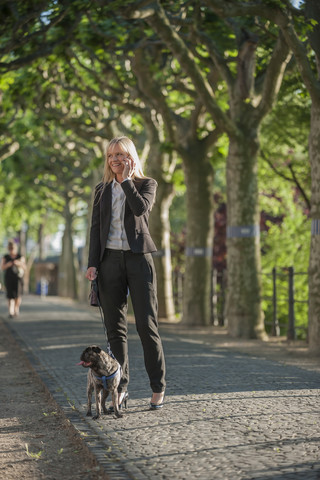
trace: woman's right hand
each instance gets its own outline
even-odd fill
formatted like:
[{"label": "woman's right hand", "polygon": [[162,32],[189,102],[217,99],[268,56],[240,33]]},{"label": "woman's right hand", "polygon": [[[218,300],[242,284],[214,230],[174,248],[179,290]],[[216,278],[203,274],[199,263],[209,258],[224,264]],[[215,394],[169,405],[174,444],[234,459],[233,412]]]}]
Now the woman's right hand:
[{"label": "woman's right hand", "polygon": [[95,279],[96,279],[97,275],[97,271],[96,267],[89,267],[87,270],[85,277],[89,280],[91,281]]},{"label": "woman's right hand", "polygon": [[122,176],[123,180],[127,179],[131,179],[132,175],[133,175],[135,166],[134,161],[134,160],[129,157],[131,156],[126,156],[122,161],[122,163],[124,167],[122,174]]}]

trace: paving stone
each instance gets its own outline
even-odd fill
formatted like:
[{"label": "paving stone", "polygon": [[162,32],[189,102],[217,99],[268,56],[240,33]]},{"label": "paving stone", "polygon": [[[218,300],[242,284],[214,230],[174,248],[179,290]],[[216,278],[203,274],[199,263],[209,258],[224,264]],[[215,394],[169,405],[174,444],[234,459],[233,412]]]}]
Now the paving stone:
[{"label": "paving stone", "polygon": [[[165,407],[159,412],[149,411],[150,392],[140,342],[133,324],[129,324],[130,387],[129,392],[129,408],[122,419],[106,416],[96,422],[86,416],[86,371],[76,365],[83,349],[93,342],[105,346],[105,340],[100,318],[97,311],[63,299],[26,296],[23,300],[21,316],[7,323],[50,392],[95,454],[111,480],[133,479],[138,480],[154,479],[187,480],[198,478],[202,480],[320,480],[319,404],[320,382],[320,369],[306,362],[300,365],[292,358],[290,364],[259,355],[233,349],[217,344],[207,335],[199,335],[166,325],[160,326],[168,369]],[[5,305],[0,305],[0,314],[5,315]]]}]

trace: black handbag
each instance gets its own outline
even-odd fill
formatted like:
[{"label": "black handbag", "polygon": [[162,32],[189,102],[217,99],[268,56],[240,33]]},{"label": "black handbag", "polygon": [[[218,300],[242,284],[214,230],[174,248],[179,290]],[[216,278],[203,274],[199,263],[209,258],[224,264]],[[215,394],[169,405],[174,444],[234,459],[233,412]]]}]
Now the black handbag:
[{"label": "black handbag", "polygon": [[97,280],[96,279],[91,282],[91,288],[89,296],[89,302],[91,306],[95,307],[99,307],[100,305],[99,295],[98,286]]}]

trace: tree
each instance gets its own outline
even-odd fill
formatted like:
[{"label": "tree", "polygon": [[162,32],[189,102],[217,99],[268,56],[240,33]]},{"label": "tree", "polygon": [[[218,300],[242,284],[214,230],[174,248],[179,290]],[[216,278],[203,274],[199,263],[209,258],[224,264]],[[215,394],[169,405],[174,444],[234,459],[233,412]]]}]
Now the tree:
[{"label": "tree", "polygon": [[[89,28],[82,24],[81,35],[74,46],[69,47],[64,56],[64,65],[45,74],[65,92],[65,96],[72,95],[76,98],[70,114],[54,113],[78,135],[88,139],[94,137],[108,139],[117,134],[126,133],[134,138],[137,144],[145,154],[149,150],[148,162],[146,164],[146,173],[154,176],[158,183],[157,199],[150,218],[152,232],[160,252],[170,252],[168,213],[173,193],[171,177],[175,166],[167,168],[169,155],[161,146],[162,127],[150,109],[137,101],[139,95],[135,78],[127,67],[131,53],[123,45],[123,35],[128,35],[128,28],[117,19],[109,19],[108,24],[112,24],[112,34],[104,30],[105,17],[92,10]],[[157,270],[158,280],[159,315],[170,319],[174,318],[171,265],[170,259],[156,255],[155,260]],[[106,71],[106,65],[114,66]]]},{"label": "tree", "polygon": [[214,127],[207,117],[201,101],[194,90],[183,84],[184,74],[178,66],[173,70],[168,64],[163,73],[156,59],[160,59],[163,68],[163,45],[158,46],[156,41],[141,41],[137,46],[132,66],[139,83],[139,87],[143,95],[143,100],[153,106],[162,117],[170,150],[175,150],[183,161],[186,186],[187,210],[187,235],[186,264],[184,282],[183,307],[183,322],[190,325],[209,325],[211,319],[210,310],[212,252],[213,228],[213,198],[212,189],[214,170],[212,164],[212,157],[210,150],[219,137],[220,131]]},{"label": "tree", "polygon": [[[92,154],[86,145],[74,136],[72,130],[66,130],[57,126],[56,122],[44,115],[39,101],[39,89],[32,90],[30,85],[36,86],[39,79],[34,73],[21,70],[15,73],[15,88],[10,91],[12,102],[23,112],[14,125],[14,135],[19,141],[19,148],[13,156],[8,158],[3,163],[3,170],[9,169],[15,172],[15,179],[24,179],[22,192],[15,201],[15,208],[20,210],[20,222],[24,208],[19,206],[19,199],[25,196],[39,195],[38,191],[43,192],[42,201],[35,205],[27,204],[27,220],[36,214],[30,209],[34,207],[43,213],[40,218],[46,216],[46,211],[53,208],[61,213],[65,226],[63,241],[62,258],[60,264],[60,281],[58,287],[59,295],[77,298],[76,271],[73,243],[73,222],[78,213],[76,206],[79,200],[84,201],[89,199],[88,190],[85,185]],[[41,94],[45,103],[51,105],[50,100],[58,106],[60,98],[49,96],[48,90],[43,90]],[[33,91],[32,95],[24,95],[27,90]],[[51,198],[56,199],[56,203],[51,202]]]},{"label": "tree", "polygon": [[[261,215],[262,279],[263,297],[263,306],[266,324],[272,325],[275,311],[272,304],[273,282],[272,269],[276,267],[277,279],[277,317],[280,325],[288,325],[288,302],[286,301],[288,288],[288,267],[294,267],[295,305],[295,321],[297,337],[305,339],[308,325],[308,275],[310,226],[310,165],[308,161],[308,148],[306,141],[310,127],[310,99],[297,71],[296,64],[292,61],[292,69],[286,77],[279,94],[277,103],[263,123],[261,131],[261,147],[259,163],[259,191]],[[281,332],[287,335],[287,327]]]},{"label": "tree", "polygon": [[0,37],[1,41],[0,48],[0,72],[6,72],[19,69],[30,64],[37,59],[47,57],[56,50],[69,43],[74,34],[74,31],[80,22],[84,13],[91,7],[91,3],[72,0],[67,2],[50,0],[45,0],[30,2],[26,2],[23,0],[8,0],[0,6],[0,12],[2,20],[0,30]]},{"label": "tree", "polygon": [[225,15],[239,16],[250,15],[257,15],[270,21],[278,26],[287,44],[292,50],[302,78],[311,98],[312,103],[311,108],[310,133],[309,138],[309,156],[311,167],[311,210],[310,214],[312,221],[309,272],[309,347],[312,352],[319,353],[320,337],[320,303],[319,294],[320,281],[318,273],[318,268],[320,256],[320,146],[319,124],[320,112],[320,88],[318,78],[320,71],[320,18],[319,3],[315,0],[306,0],[301,9],[294,8],[289,2],[270,1],[266,6],[254,1],[240,5],[230,1],[226,10],[224,1],[218,0],[212,0],[219,12]]},{"label": "tree", "polygon": [[[82,26],[82,32],[77,32],[77,41],[62,54],[50,56],[47,61],[35,62],[29,72],[29,83],[39,88],[29,90],[34,93],[28,96],[28,102],[20,96],[19,101],[25,107],[35,109],[42,121],[60,123],[77,137],[86,143],[93,139],[99,143],[123,132],[136,137],[144,137],[141,146],[148,142],[145,132],[150,139],[152,150],[149,164],[159,184],[157,200],[152,216],[156,219],[155,212],[158,208],[158,218],[165,220],[170,204],[166,199],[172,197],[172,185],[169,180],[169,171],[164,177],[161,171],[164,157],[169,156],[162,150],[159,138],[157,146],[154,133],[156,128],[151,129],[152,116],[147,108],[143,108],[133,101],[128,102],[126,98],[128,90],[134,91],[135,87],[134,81],[128,79],[125,66],[126,57],[115,55],[113,46],[102,51],[96,37]],[[174,318],[173,298],[170,292],[171,280],[171,262],[162,263],[160,258],[156,260],[159,282],[159,315],[169,318]],[[157,228],[155,233],[157,244],[167,252],[170,248],[169,243],[170,235],[163,228],[165,221],[152,222]],[[119,67],[111,69],[105,76],[105,65],[110,62]],[[65,282],[67,283],[68,271],[72,275],[73,268],[64,271]],[[143,118],[148,128],[144,130],[141,118]],[[96,22],[92,14],[89,21]],[[111,34],[112,42],[118,40]],[[70,285],[74,283],[71,275]],[[62,260],[61,267],[66,264]],[[64,287],[60,291],[67,291]],[[71,231],[69,227],[65,232]]]},{"label": "tree", "polygon": [[277,15],[276,20],[287,42],[293,51],[303,80],[312,100],[309,142],[309,155],[311,166],[311,207],[310,216],[312,220],[309,272],[309,347],[311,351],[319,354],[320,338],[320,301],[319,297],[320,281],[319,275],[320,249],[320,125],[319,121],[320,117],[320,88],[318,79],[320,72],[320,12],[319,3],[312,0],[307,0],[305,4],[304,17],[309,27],[308,31],[309,45],[314,52],[314,56],[309,56],[302,40],[295,29],[293,21],[284,9]]},{"label": "tree", "polygon": [[[61,208],[61,200],[58,194],[42,183],[36,172],[36,163],[39,158],[35,153],[33,141],[36,136],[37,120],[30,112],[23,112],[15,103],[15,116],[9,131],[5,137],[14,139],[19,148],[6,157],[0,164],[0,177],[1,181],[0,196],[1,215],[0,230],[1,237],[20,236],[20,247],[27,259],[27,270],[24,280],[26,292],[29,288],[29,273],[38,249],[34,248],[30,251],[26,252],[26,243],[27,239],[37,243],[38,233],[46,219],[48,224],[53,217],[57,218],[56,212]],[[4,113],[8,114],[7,105],[8,97],[5,97],[4,108]],[[51,228],[49,224],[47,231]]]},{"label": "tree", "polygon": [[290,58],[289,50],[281,34],[276,40],[271,32],[266,34],[270,44],[268,53],[265,49],[260,57],[255,54],[258,42],[253,22],[245,22],[241,24],[231,21],[227,24],[229,31],[227,48],[237,49],[237,56],[224,56],[219,50],[219,36],[222,27],[225,34],[225,26],[221,27],[221,21],[213,16],[213,12],[219,14],[214,1],[207,0],[196,12],[194,22],[189,19],[189,29],[193,35],[192,39],[205,46],[207,55],[212,59],[217,70],[227,86],[229,98],[229,112],[222,109],[216,99],[209,80],[200,69],[192,50],[183,39],[159,2],[154,2],[136,13],[136,17],[143,17],[170,49],[192,81],[203,103],[219,128],[228,134],[230,143],[227,165],[228,233],[228,288],[226,304],[226,313],[229,331],[233,336],[256,337],[265,338],[261,302],[259,231],[257,185],[257,156],[259,148],[259,127],[262,120],[270,110],[280,87],[286,66]]}]

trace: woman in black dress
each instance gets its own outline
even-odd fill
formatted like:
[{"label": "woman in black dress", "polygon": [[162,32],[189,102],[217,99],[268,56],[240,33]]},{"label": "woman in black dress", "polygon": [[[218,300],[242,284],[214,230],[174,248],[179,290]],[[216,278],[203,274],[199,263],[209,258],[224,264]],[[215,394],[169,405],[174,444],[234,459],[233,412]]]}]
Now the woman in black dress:
[{"label": "woman in black dress", "polygon": [[22,299],[23,287],[23,276],[26,268],[25,259],[18,253],[17,246],[13,241],[8,241],[8,247],[9,253],[2,258],[1,264],[1,268],[4,272],[4,281],[8,303],[9,317],[18,316]]}]

